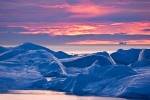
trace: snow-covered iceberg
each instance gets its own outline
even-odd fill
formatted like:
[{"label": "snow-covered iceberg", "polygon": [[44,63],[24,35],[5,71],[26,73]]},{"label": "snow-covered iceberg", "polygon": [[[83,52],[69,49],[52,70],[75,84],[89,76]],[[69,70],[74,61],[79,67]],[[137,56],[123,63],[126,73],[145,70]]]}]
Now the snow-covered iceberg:
[{"label": "snow-covered iceberg", "polygon": [[[150,49],[135,49],[123,50],[121,49],[111,54],[111,55],[106,52],[99,52],[91,54],[76,56],[71,56],[65,53],[60,51],[56,52],[44,47],[35,44],[29,43],[24,43],[22,45],[8,49],[2,48],[0,55],[0,92],[4,90],[13,89],[44,89],[62,91],[73,94],[82,95],[88,95],[107,96],[120,97],[138,99],[150,99],[150,73],[149,75],[150,69]],[[51,77],[51,81],[47,81],[45,77]]]},{"label": "snow-covered iceberg", "polygon": [[97,61],[92,64],[92,65],[88,67],[81,71],[83,71],[83,72],[76,75],[72,75],[57,79],[52,79],[49,86],[51,86],[48,88],[53,89],[60,90],[68,92],[75,94],[78,94],[82,95],[84,94],[86,90],[83,89],[89,84],[93,82],[109,80],[114,80],[112,79],[119,78],[117,79],[131,75],[133,75],[137,73],[130,68],[126,66],[118,65],[119,66],[113,65],[101,66],[97,63],[99,62]]},{"label": "snow-covered iceberg", "polygon": [[52,54],[58,58],[60,59],[65,58],[69,58],[73,56],[71,55],[70,55],[64,52],[60,51],[56,52],[45,47],[35,44],[27,42],[23,44],[13,48],[13,49],[18,50],[18,49],[21,50],[19,49],[28,50],[44,50]]},{"label": "snow-covered iceberg", "polygon": [[65,68],[57,58],[50,53],[44,50],[29,50],[12,58],[7,60],[7,61],[12,62],[13,62],[25,65],[32,66],[36,66],[41,73],[45,76],[56,76],[61,75],[66,73],[65,70]]},{"label": "snow-covered iceberg", "polygon": [[141,50],[142,49],[131,49],[127,50],[119,49],[118,51],[111,54],[111,56],[117,64],[122,64],[126,65],[136,62],[138,60],[139,54]]},{"label": "snow-covered iceberg", "polygon": [[[54,55],[50,53],[50,50],[45,48],[45,46],[42,50],[42,47],[34,44],[29,43],[25,43],[25,44],[12,48],[0,54],[0,90],[15,89],[46,89],[47,80],[46,80],[45,76],[54,76],[65,75],[66,73],[65,68],[62,64]],[[51,53],[55,53],[57,52],[53,52]]]},{"label": "snow-covered iceberg", "polygon": [[30,50],[44,50],[51,53],[55,53],[56,52],[45,47],[35,44],[27,42],[25,43],[24,43],[20,45],[13,48],[13,49],[17,49]]},{"label": "snow-covered iceberg", "polygon": [[143,49],[140,53],[138,58],[138,62],[139,61],[143,59],[149,59],[150,61],[150,49]]},{"label": "snow-covered iceberg", "polygon": [[8,49],[4,47],[0,46],[0,54],[7,51]]},{"label": "snow-covered iceberg", "polygon": [[91,54],[78,57],[76,57],[73,59],[70,60],[66,59],[68,60],[64,60],[61,62],[65,65],[64,66],[68,67],[72,67],[83,68],[87,67],[91,65],[97,60],[98,63],[100,63],[98,64],[102,66],[107,65],[114,65],[115,63],[111,57],[108,53],[103,53],[105,54],[101,53],[103,54],[98,53],[100,54]]},{"label": "snow-covered iceberg", "polygon": [[22,50],[18,49],[20,50],[14,49],[16,50],[10,50],[0,54],[0,61],[5,61],[9,59],[11,59],[20,54],[27,52],[27,50],[20,49]]},{"label": "snow-covered iceberg", "polygon": [[[141,99],[150,99],[150,80],[149,82],[150,74],[149,75],[150,67],[150,63],[148,58],[147,57],[149,56],[146,56],[142,57],[142,60],[138,61],[138,57],[139,57],[141,53],[139,51],[139,55],[137,55],[135,61],[131,63],[131,64],[127,66],[126,63],[124,66],[123,64],[121,65],[113,63],[109,65],[104,65],[100,63],[99,62],[96,58],[96,60],[91,66],[87,67],[83,67],[79,66],[80,67],[75,70],[80,69],[77,74],[67,74],[65,77],[53,78],[52,79],[49,83],[49,89],[64,91],[72,94],[83,95],[88,95],[107,96],[122,97],[126,98]],[[82,55],[81,57],[77,57],[69,61],[74,61],[82,58]],[[67,67],[68,70],[70,68],[73,72],[74,68],[75,67]],[[63,60],[62,62],[67,62],[67,60]],[[146,55],[147,55],[147,53],[143,53]],[[83,58],[85,57],[87,56],[83,56]],[[143,52],[143,51],[144,50],[140,51]]]},{"label": "snow-covered iceberg", "polygon": [[[105,87],[102,92],[103,95],[111,96],[120,97],[130,98],[137,99],[148,99],[146,100],[150,99],[150,82],[149,77],[150,79],[150,73],[142,73],[144,74],[131,75],[133,76],[126,77],[119,80],[117,80],[114,82],[112,82]],[[148,70],[150,71],[150,67]]]},{"label": "snow-covered iceberg", "polygon": [[31,66],[19,64],[18,63],[6,62],[0,62],[0,90],[6,90],[27,89],[46,89],[45,85],[47,84],[47,81],[43,76],[38,70],[35,66]]},{"label": "snow-covered iceberg", "polygon": [[150,66],[150,49],[143,49],[140,53],[138,59],[139,60],[134,63],[129,64],[130,67],[146,67]]}]

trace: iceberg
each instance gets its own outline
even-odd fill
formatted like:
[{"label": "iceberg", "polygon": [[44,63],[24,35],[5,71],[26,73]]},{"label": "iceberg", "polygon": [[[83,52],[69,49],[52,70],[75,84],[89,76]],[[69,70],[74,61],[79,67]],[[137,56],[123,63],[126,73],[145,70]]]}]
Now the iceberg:
[{"label": "iceberg", "polygon": [[11,59],[20,54],[27,52],[27,50],[10,50],[8,51],[7,51],[3,53],[0,54],[0,61],[4,61],[10,59]]},{"label": "iceberg", "polygon": [[122,64],[126,65],[136,62],[138,60],[139,54],[141,50],[142,49],[131,49],[127,50],[119,49],[118,51],[111,54],[111,56],[117,64]]},{"label": "iceberg", "polygon": [[131,98],[134,99],[148,99],[146,100],[150,99],[150,82],[149,77],[150,79],[150,74],[148,73],[144,74],[140,74],[127,77],[123,78],[124,79],[116,80],[116,81],[111,83],[104,88],[102,92],[103,92],[103,95],[105,95],[117,97]]},{"label": "iceberg", "polygon": [[[75,69],[80,69],[77,74],[67,74],[66,77],[61,77],[52,79],[49,83],[48,88],[54,90],[64,91],[68,93],[80,95],[88,95],[107,96],[120,97],[138,99],[148,99],[150,98],[149,94],[150,94],[149,90],[150,88],[149,84],[150,82],[148,79],[150,74],[149,73],[150,69],[149,66],[149,59],[145,59],[145,58],[140,61],[138,61],[139,54],[136,58],[137,61],[128,65],[129,66],[125,65],[121,64],[121,65],[113,63],[109,65],[106,65],[100,64],[98,60],[95,61],[91,66],[87,67],[80,67]],[[80,59],[82,59],[82,56],[81,57],[75,57],[74,59],[70,60],[70,62],[73,61]],[[68,70],[72,70],[73,67],[67,67]],[[67,60],[65,60],[61,62],[67,62]],[[85,56],[83,56],[83,57],[87,57]],[[139,90],[143,89],[142,90],[142,91]]]},{"label": "iceberg", "polygon": [[30,50],[26,52],[18,55],[11,59],[6,60],[10,62],[15,62],[21,64],[31,66],[36,66],[39,70],[44,76],[55,76],[63,74],[66,74],[65,68],[59,60],[54,56],[50,53],[44,50]]},{"label": "iceberg", "polygon": [[41,50],[41,49],[51,53],[55,53],[56,52],[45,47],[31,43],[27,42],[23,44],[15,47],[12,49],[17,49],[30,50]]},{"label": "iceberg", "polygon": [[73,56],[66,53],[62,51],[57,51],[59,52],[55,52],[53,55],[56,57],[60,59],[69,58],[73,57]]},{"label": "iceberg", "polygon": [[39,72],[35,66],[22,65],[17,63],[7,62],[0,62],[0,90],[10,90],[27,89],[46,89],[47,80],[43,77],[43,75]]},{"label": "iceberg", "polygon": [[[149,81],[150,75],[150,49],[134,49],[124,50],[120,49],[110,55],[106,52],[99,52],[85,55],[75,56],[69,55],[61,51],[56,52],[44,47],[35,44],[29,43],[25,43],[21,45],[10,49],[0,48],[0,92],[4,92],[6,90],[18,90],[25,89],[25,90],[29,89],[33,90],[34,89],[41,89],[62,91],[67,93],[79,95],[89,95],[104,96],[117,97],[137,99],[150,99],[150,79]],[[52,80],[47,81],[45,77],[50,77]]]},{"label": "iceberg", "polygon": [[84,73],[93,77],[94,79],[94,77],[102,79],[113,78],[113,77],[124,76],[135,74],[135,72],[133,71],[134,70],[124,65],[110,65],[100,66],[97,61],[90,66],[91,67],[86,68],[86,71]]},{"label": "iceberg", "polygon": [[150,61],[150,49],[143,49],[140,53],[138,58],[138,62],[139,61],[143,59],[149,59]]},{"label": "iceberg", "polygon": [[150,66],[150,60],[148,59],[141,59],[141,60],[131,64],[129,64],[129,67],[134,67],[132,68],[137,67],[146,67]]},{"label": "iceberg", "polygon": [[0,46],[0,54],[7,51],[8,49],[4,47]]},{"label": "iceberg", "polygon": [[104,65],[114,65],[115,63],[112,59],[110,55],[109,57],[109,53],[106,57],[106,55],[90,54],[88,55],[81,56],[79,57],[75,57],[75,59],[73,59],[66,61],[68,60],[62,61],[62,62],[64,66],[69,67],[74,67],[83,68],[87,67],[91,65],[97,60],[99,64],[99,65],[103,66]]},{"label": "iceberg", "polygon": [[130,67],[146,67],[150,66],[150,49],[143,49],[140,53],[138,59],[139,60],[134,63],[129,64]]},{"label": "iceberg", "polygon": [[[98,63],[98,61],[95,61],[92,65],[88,67],[83,70],[82,71],[82,72],[76,75],[68,75],[65,77],[57,79],[59,80],[53,79],[49,82],[50,86],[49,88],[51,89],[64,91],[67,92],[74,94],[83,95],[86,93],[87,93],[86,86],[88,86],[88,84],[95,82],[99,82],[99,81],[103,82],[107,80],[114,80],[115,78],[119,78],[117,79],[131,75],[133,75],[137,73],[130,68],[126,66],[118,65],[119,66],[115,65],[100,66]],[[91,89],[92,91],[95,89]]]},{"label": "iceberg", "polygon": [[54,55],[55,56],[60,59],[65,58],[69,58],[73,56],[61,51],[57,52],[54,51],[42,46],[39,46],[39,45],[27,42],[23,44],[13,48],[13,49],[17,50],[15,49],[19,50],[17,49],[21,50],[19,49],[28,50],[44,50]]}]

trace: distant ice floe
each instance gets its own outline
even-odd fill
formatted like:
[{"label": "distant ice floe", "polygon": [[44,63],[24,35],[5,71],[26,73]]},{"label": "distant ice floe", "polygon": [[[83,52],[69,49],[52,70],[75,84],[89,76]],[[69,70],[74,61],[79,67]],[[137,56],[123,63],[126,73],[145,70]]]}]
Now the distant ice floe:
[{"label": "distant ice floe", "polygon": [[[54,90],[61,91],[72,94],[81,95],[90,95],[103,96],[118,97],[138,99],[150,99],[150,49],[134,49],[124,50],[120,49],[112,54],[108,54],[107,52],[99,52],[91,54],[84,55],[78,56],[69,55],[61,51],[60,52],[56,52],[47,48],[35,44],[29,43],[21,44],[23,45],[7,49],[9,48],[0,47],[0,92],[6,90],[12,90],[31,89],[31,90],[35,89]],[[45,77],[51,77],[51,80],[47,81]]]}]

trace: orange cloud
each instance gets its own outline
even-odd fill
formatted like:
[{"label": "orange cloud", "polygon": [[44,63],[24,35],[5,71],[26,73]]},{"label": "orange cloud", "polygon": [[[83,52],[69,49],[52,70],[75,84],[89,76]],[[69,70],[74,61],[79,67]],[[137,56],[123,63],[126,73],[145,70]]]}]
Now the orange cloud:
[{"label": "orange cloud", "polygon": [[76,15],[71,15],[70,18],[88,18],[98,16],[100,16],[112,13],[119,11],[121,10],[108,6],[104,6],[99,4],[98,5],[94,3],[89,0],[83,0],[85,1],[81,1],[79,4],[75,5],[70,5],[72,6],[68,7],[66,11],[70,12],[75,14]]},{"label": "orange cloud", "polygon": [[[45,23],[39,22],[33,23],[27,22],[25,23],[9,23],[8,27],[20,27],[25,29],[29,31],[25,32],[19,32],[22,34],[39,34],[44,33],[42,34],[57,35],[75,35],[92,34],[109,34],[124,33],[131,34],[129,35],[136,34],[140,34],[149,35],[150,33],[149,31],[143,31],[141,30],[148,29],[149,29],[150,25],[150,22],[135,22],[117,23]],[[0,25],[8,25],[5,23],[1,23]]]},{"label": "orange cloud", "polygon": [[[39,3],[41,2],[37,3],[38,2],[30,3],[24,3],[20,6],[33,6],[49,9],[61,9],[62,12],[73,13],[73,14],[68,17],[71,18],[88,18],[98,16],[100,16],[113,13],[116,12],[121,11],[121,9],[117,8],[112,7],[114,6],[109,6],[98,4],[96,4],[90,0],[81,0],[76,4],[70,4],[62,0],[60,3],[53,5],[48,4],[50,3],[45,4],[47,3]],[[47,14],[51,13],[53,12],[50,12]]]}]

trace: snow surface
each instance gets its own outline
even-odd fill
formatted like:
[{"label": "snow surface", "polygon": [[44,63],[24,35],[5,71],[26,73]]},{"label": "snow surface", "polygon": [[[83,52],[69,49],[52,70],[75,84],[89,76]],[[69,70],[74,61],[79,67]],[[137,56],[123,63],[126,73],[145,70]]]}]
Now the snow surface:
[{"label": "snow surface", "polygon": [[[120,49],[110,55],[106,52],[99,52],[91,54],[79,56],[70,56],[63,52],[56,52],[41,46],[35,44],[29,43],[25,43],[21,45],[2,52],[0,55],[0,91],[11,90],[15,89],[19,90],[24,89],[39,89],[56,90],[78,95],[94,95],[101,96],[120,97],[138,99],[150,99],[150,49],[134,49],[124,50]],[[47,81],[45,77],[51,77],[51,80]],[[61,59],[56,58],[59,56]]]},{"label": "snow surface", "polygon": [[150,61],[150,49],[144,49],[140,52],[138,60],[139,61],[145,58],[145,59],[149,59]]},{"label": "snow surface", "polygon": [[87,67],[91,65],[97,60],[100,66],[101,64],[101,66],[108,65],[114,65],[115,63],[113,59],[112,61],[111,55],[110,57],[108,53],[108,55],[89,54],[90,55],[85,55],[78,57],[74,57],[76,58],[67,61],[63,60],[62,63],[65,65],[63,66],[70,67],[74,67],[83,68]]},{"label": "snow surface", "polygon": [[27,52],[23,53],[20,54],[12,58],[7,60],[7,61],[12,62],[17,62],[17,63],[26,65],[31,66],[37,66],[38,70],[45,76],[54,76],[62,74],[66,75],[65,68],[60,62],[57,58],[50,53],[44,50],[28,50]]},{"label": "snow surface", "polygon": [[136,62],[138,60],[139,54],[141,51],[141,49],[131,49],[127,50],[119,49],[118,51],[111,54],[111,56],[117,64],[122,64],[126,65]]},{"label": "snow surface", "polygon": [[16,63],[8,62],[0,62],[0,90],[6,90],[10,89],[14,90],[15,89],[41,89],[46,87],[44,86],[47,82],[46,80],[41,73],[37,70],[36,66],[32,66],[24,65]]},{"label": "snow surface", "polygon": [[4,47],[0,46],[0,54],[4,52],[8,51],[8,49]]},{"label": "snow surface", "polygon": [[73,56],[71,55],[70,55],[62,51],[60,51],[56,52],[45,47],[31,43],[26,42],[26,43],[23,44],[13,48],[13,49],[17,50],[15,49],[19,50],[17,49],[30,50],[44,50],[54,55],[58,58],[60,59],[65,58],[69,58]]}]

